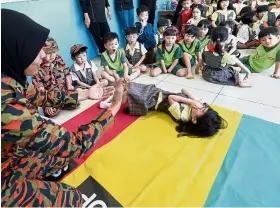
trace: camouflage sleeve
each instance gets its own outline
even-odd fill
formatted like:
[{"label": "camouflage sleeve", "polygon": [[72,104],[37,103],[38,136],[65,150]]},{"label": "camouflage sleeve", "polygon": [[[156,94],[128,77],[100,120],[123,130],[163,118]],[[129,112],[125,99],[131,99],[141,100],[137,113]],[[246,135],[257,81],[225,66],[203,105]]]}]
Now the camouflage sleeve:
[{"label": "camouflage sleeve", "polygon": [[2,119],[1,126],[2,142],[8,142],[17,143],[19,146],[24,147],[50,155],[67,158],[76,157],[80,157],[88,151],[99,139],[104,128],[110,124],[113,119],[111,111],[106,111],[102,113],[94,120],[88,124],[80,126],[77,132],[73,133],[54,123],[50,120],[45,120],[37,114],[32,115],[28,109],[20,103],[7,103],[2,105]]},{"label": "camouflage sleeve", "polygon": [[34,105],[39,107],[62,107],[66,109],[74,109],[79,105],[78,98],[78,92],[76,91],[67,91],[67,92],[60,90],[56,90],[46,91],[48,90],[42,91],[40,90],[32,84],[31,84],[27,86],[27,89],[25,93],[24,93],[26,98]]}]

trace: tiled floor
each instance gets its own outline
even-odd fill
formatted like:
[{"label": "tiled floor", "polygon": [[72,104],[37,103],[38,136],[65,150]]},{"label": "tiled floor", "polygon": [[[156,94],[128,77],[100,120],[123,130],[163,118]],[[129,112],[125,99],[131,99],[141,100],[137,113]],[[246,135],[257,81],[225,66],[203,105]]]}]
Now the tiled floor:
[{"label": "tiled floor", "polygon": [[[191,80],[174,76],[175,75],[166,74],[153,78],[145,74],[142,75],[133,81],[145,84],[153,84],[162,89],[174,92],[179,92],[184,86],[190,89],[196,97],[201,98],[210,104],[221,106],[249,115],[280,124],[280,80],[270,78],[270,76],[273,72],[273,66],[271,69],[267,70],[260,74],[253,74],[252,77],[254,81],[254,86],[250,88],[241,88],[233,86],[226,86],[214,84],[207,82],[200,76],[196,75],[195,79]],[[86,109],[96,102],[96,101],[87,100],[82,102],[78,109],[71,111],[63,111],[55,120],[55,122],[62,123]],[[252,50],[241,50],[243,56],[252,53]],[[97,66],[99,66],[100,60],[96,59],[95,62]]]},{"label": "tiled floor", "polygon": [[181,88],[186,87],[190,89],[196,97],[201,98],[210,104],[221,106],[249,115],[280,124],[280,95],[279,91],[280,87],[280,80],[273,79],[265,74],[254,74],[252,76],[254,80],[254,86],[250,88],[242,88],[231,86],[216,85],[205,81],[200,76],[196,76],[195,79],[191,80],[184,78],[177,77],[173,75],[164,75],[159,78],[152,78],[147,75],[143,75],[135,80],[134,81],[139,83],[148,84],[148,83],[153,84],[162,89],[174,92],[179,92]]}]

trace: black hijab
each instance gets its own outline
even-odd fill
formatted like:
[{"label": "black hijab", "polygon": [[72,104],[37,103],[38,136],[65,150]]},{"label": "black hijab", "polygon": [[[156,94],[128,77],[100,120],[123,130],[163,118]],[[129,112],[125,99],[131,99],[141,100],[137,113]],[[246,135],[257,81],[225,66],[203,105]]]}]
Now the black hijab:
[{"label": "black hijab", "polygon": [[43,46],[48,36],[50,31],[46,28],[40,25],[25,15],[21,13],[11,10],[5,9],[1,9],[1,28],[2,32],[1,37],[1,68],[4,73],[19,82],[24,87],[26,83],[26,76],[24,75],[24,71],[35,59]]}]

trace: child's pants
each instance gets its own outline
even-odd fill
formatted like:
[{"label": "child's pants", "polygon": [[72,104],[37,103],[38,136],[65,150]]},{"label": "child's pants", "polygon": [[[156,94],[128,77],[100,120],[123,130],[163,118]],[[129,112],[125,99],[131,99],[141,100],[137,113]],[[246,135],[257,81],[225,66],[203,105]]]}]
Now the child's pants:
[{"label": "child's pants", "polygon": [[95,22],[91,21],[89,28],[90,33],[91,33],[96,44],[99,49],[99,53],[103,53],[105,50],[103,38],[106,33],[110,32],[110,29],[107,21],[105,22]]}]

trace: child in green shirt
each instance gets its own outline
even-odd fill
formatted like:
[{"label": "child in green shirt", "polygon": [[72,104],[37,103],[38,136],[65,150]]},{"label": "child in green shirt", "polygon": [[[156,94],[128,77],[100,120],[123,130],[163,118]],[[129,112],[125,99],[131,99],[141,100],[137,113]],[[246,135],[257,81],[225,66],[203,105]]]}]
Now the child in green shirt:
[{"label": "child in green shirt", "polygon": [[117,71],[116,72],[119,76],[124,78],[126,81],[130,81],[134,79],[140,74],[140,70],[137,68],[129,68],[127,64],[127,60],[123,49],[119,49],[119,38],[117,34],[115,33],[107,33],[104,37],[104,43],[106,50],[102,53],[101,58],[101,64],[104,68],[104,70],[101,75],[102,77],[112,83],[115,82],[115,78],[113,76],[113,71]]},{"label": "child in green shirt", "polygon": [[156,66],[155,68],[151,69],[150,76],[155,77],[161,74],[162,73],[171,73],[173,74],[181,77],[186,75],[186,71],[179,63],[179,59],[182,58],[182,53],[181,49],[179,45],[175,43],[176,41],[176,31],[171,28],[169,28],[165,30],[164,35],[164,40],[161,45],[158,46],[156,56],[157,63],[155,64]]},{"label": "child in green shirt", "polygon": [[195,66],[197,60],[198,63],[195,71],[198,75],[199,73],[199,69],[201,62],[201,56],[200,52],[201,52],[200,42],[197,38],[199,33],[199,30],[197,26],[191,25],[185,29],[184,38],[184,39],[179,42],[179,46],[180,45],[183,52],[183,59],[182,61],[185,66],[186,66],[187,70],[187,79],[192,79],[194,78],[192,74],[192,67]]},{"label": "child in green shirt", "polygon": [[251,72],[258,73],[263,71],[269,68],[275,64],[275,69],[273,74],[272,77],[275,78],[279,79],[280,77],[280,49],[279,32],[277,28],[275,27],[267,27],[260,31],[258,37],[261,43],[261,45],[257,47],[256,52],[253,54],[249,56],[242,58],[241,57],[241,62],[247,66],[250,70]]}]

